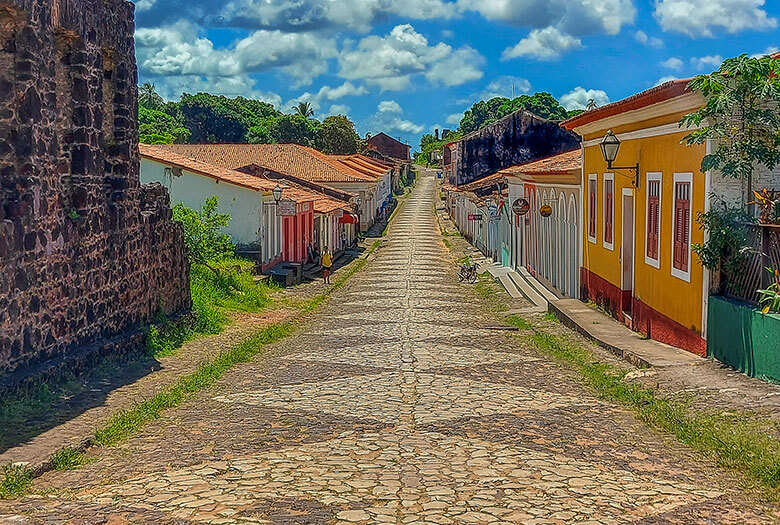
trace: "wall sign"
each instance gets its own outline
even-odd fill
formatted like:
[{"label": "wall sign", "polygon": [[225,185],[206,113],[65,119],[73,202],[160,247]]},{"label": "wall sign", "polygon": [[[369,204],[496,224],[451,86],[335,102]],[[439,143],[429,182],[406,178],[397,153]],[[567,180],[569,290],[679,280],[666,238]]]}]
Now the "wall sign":
[{"label": "wall sign", "polygon": [[519,216],[523,216],[527,214],[530,210],[530,203],[525,198],[519,198],[514,201],[512,205],[512,209],[515,214]]},{"label": "wall sign", "polygon": [[483,217],[483,215],[481,214],[468,214],[468,220],[471,221],[481,221]]},{"label": "wall sign", "polygon": [[544,205],[540,208],[539,212],[542,217],[549,217],[552,215],[553,211],[552,207],[549,205]]},{"label": "wall sign", "polygon": [[297,205],[295,201],[284,199],[278,202],[277,209],[277,216],[295,216],[297,213]]}]

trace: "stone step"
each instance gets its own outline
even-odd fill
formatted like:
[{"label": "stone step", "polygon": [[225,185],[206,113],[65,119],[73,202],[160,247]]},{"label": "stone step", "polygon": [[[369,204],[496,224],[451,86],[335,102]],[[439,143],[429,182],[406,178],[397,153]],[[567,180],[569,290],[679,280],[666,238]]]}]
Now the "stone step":
[{"label": "stone step", "polygon": [[546,310],[548,306],[548,302],[520,273],[513,271],[509,275],[510,278],[527,299],[536,307],[545,309]]}]

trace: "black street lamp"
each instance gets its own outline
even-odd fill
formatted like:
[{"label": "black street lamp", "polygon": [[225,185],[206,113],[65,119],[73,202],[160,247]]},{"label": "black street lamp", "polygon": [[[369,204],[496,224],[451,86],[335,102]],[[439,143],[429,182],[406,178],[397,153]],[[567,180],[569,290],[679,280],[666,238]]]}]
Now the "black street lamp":
[{"label": "black street lamp", "polygon": [[609,170],[635,170],[634,187],[638,189],[640,182],[640,166],[638,162],[635,166],[623,167],[613,166],[613,162],[616,160],[620,147],[621,143],[617,136],[610,130],[609,130],[600,143],[603,157]]},{"label": "black street lamp", "polygon": [[278,205],[282,198],[283,193],[283,189],[281,185],[277,185],[272,191],[273,197],[277,205]]}]

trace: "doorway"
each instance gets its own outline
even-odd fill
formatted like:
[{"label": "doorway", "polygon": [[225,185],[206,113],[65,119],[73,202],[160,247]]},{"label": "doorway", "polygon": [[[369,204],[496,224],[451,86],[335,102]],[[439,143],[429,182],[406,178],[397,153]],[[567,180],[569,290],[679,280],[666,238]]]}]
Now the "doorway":
[{"label": "doorway", "polygon": [[634,244],[635,240],[634,201],[633,191],[630,189],[623,189],[622,200],[622,241],[621,245],[622,283],[622,310],[625,315],[630,316],[632,311],[632,304],[634,273]]}]

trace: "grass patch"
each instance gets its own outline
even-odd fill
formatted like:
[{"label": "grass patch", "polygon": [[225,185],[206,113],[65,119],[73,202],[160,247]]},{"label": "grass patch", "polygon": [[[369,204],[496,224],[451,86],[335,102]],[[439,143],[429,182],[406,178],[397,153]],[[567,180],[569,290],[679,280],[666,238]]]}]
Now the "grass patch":
[{"label": "grass patch", "polygon": [[117,413],[102,427],[95,432],[95,442],[105,446],[116,444],[141,428],[145,423],[159,418],[163,411],[177,406],[198,390],[211,386],[229,369],[237,363],[246,362],[256,355],[267,345],[285,337],[293,332],[293,323],[289,321],[271,325],[210,361],[203,363],[193,372],[182,377],[165,390],[127,410]]},{"label": "grass patch", "polygon": [[93,462],[94,458],[89,458],[79,451],[71,447],[64,447],[55,452],[50,458],[54,469],[60,471],[69,470],[73,470],[83,465]]},{"label": "grass patch", "polygon": [[146,341],[146,350],[152,357],[159,358],[172,355],[186,342],[200,336],[220,333],[230,321],[228,311],[256,312],[271,304],[271,294],[276,288],[268,284],[259,284],[254,281],[254,263],[238,258],[228,258],[214,265],[218,273],[205,266],[193,264],[190,273],[190,285],[193,304],[192,315],[177,321],[169,321],[162,313],[158,318],[157,323],[148,329]]},{"label": "grass patch", "polygon": [[[538,349],[574,367],[585,381],[601,398],[628,406],[641,421],[650,426],[674,435],[679,441],[713,458],[721,465],[742,474],[751,484],[762,487],[766,496],[777,499],[780,486],[780,442],[769,434],[763,424],[747,413],[732,412],[725,414],[695,412],[685,403],[661,398],[654,390],[623,380],[627,372],[612,365],[601,363],[592,352],[565,337],[534,330],[533,334],[527,337],[529,342]],[[525,330],[534,329],[529,322],[517,316],[510,316],[505,319],[509,324]]]},{"label": "grass patch", "polygon": [[443,237],[442,239],[445,246],[448,250],[452,251],[453,248],[452,245],[446,237]]},{"label": "grass patch", "polygon": [[506,310],[507,308],[504,302],[499,295],[501,285],[488,273],[486,272],[479,276],[477,281],[474,285],[474,289],[479,297],[483,299],[489,306],[490,309],[495,312],[500,312]]},{"label": "grass patch", "polygon": [[549,322],[555,323],[559,323],[560,321],[556,314],[553,312],[546,312],[543,317],[544,321]]},{"label": "grass patch", "polygon": [[31,471],[25,467],[20,465],[13,465],[9,464],[2,468],[2,478],[0,478],[0,499],[10,499],[18,497],[24,494],[31,485],[33,477]]}]

